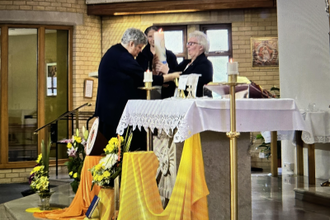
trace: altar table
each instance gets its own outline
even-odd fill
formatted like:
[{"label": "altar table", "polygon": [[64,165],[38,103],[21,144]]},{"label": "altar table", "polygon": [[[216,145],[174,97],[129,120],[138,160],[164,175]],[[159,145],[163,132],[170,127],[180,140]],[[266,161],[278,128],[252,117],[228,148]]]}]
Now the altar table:
[{"label": "altar table", "polygon": [[[198,133],[201,134],[203,156],[204,158],[206,182],[208,186],[210,193],[208,200],[209,213],[210,219],[221,219],[226,220],[230,218],[229,141],[224,132],[230,131],[230,113],[229,109],[230,105],[229,100],[197,98],[198,99],[176,99],[175,98],[162,100],[129,100],[124,110],[120,121],[117,128],[117,133],[122,134],[127,126],[133,126],[133,128],[146,128],[163,130],[169,135],[174,135],[174,141],[179,146],[185,140]],[[247,220],[251,219],[251,180],[250,155],[248,151],[249,145],[249,132],[270,131],[285,130],[283,131],[296,130],[307,130],[302,116],[293,99],[241,99],[236,101],[237,132],[241,132],[241,136],[237,139],[238,155],[238,219]],[[180,165],[185,161],[181,160]]]},{"label": "altar table", "polygon": [[[174,134],[174,142],[181,142],[195,134],[208,130],[219,132],[226,132],[230,131],[230,114],[229,110],[230,104],[228,99],[211,99],[207,98],[193,99],[176,99],[175,98],[162,100],[128,100],[117,128],[117,133],[122,134],[127,126],[131,125],[135,128],[141,128],[162,129],[168,134],[175,129],[178,131]],[[236,101],[236,128],[238,132],[282,131],[301,130],[308,130],[300,112],[293,99],[240,99]]]}]

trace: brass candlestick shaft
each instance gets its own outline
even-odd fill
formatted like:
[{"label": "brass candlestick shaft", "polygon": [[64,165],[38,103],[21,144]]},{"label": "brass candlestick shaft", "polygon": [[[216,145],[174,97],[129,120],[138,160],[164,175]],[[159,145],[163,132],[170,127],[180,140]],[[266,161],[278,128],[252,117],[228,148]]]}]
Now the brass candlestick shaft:
[{"label": "brass candlestick shaft", "polygon": [[229,75],[228,78],[228,84],[230,87],[230,124],[231,128],[230,132],[227,133],[227,135],[230,139],[230,161],[231,193],[231,220],[237,220],[238,218],[238,189],[237,160],[237,139],[236,139],[240,134],[236,130],[236,110],[235,91],[235,87],[237,83],[237,75]]},{"label": "brass candlestick shaft", "polygon": [[[147,130],[147,151],[153,151],[153,142],[151,130],[149,127]],[[149,100],[151,100],[151,90],[153,89],[152,84],[152,82],[145,82],[146,95],[146,99]]]}]

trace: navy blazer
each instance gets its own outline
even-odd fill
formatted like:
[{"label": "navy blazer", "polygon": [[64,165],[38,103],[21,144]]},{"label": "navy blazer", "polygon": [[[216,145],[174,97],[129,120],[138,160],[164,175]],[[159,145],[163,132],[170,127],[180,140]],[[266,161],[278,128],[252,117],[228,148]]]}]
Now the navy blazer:
[{"label": "navy blazer", "polygon": [[213,78],[213,68],[212,64],[207,58],[204,53],[201,53],[195,60],[187,69],[185,69],[187,65],[191,62],[191,59],[182,61],[178,66],[177,65],[176,71],[183,71],[181,75],[194,73],[203,75],[199,77],[196,94],[197,97],[202,97],[203,95],[203,86],[210,82],[212,82]]},{"label": "navy blazer", "polygon": [[[137,88],[143,85],[144,71],[131,54],[120,44],[116,44],[109,49],[104,55],[101,60],[98,71],[98,88],[95,112],[95,116],[98,116],[100,121],[105,124],[111,126],[112,136],[117,136],[115,131],[126,104],[129,99],[146,99],[146,92]],[[153,85],[163,85],[163,76],[153,76]]]}]

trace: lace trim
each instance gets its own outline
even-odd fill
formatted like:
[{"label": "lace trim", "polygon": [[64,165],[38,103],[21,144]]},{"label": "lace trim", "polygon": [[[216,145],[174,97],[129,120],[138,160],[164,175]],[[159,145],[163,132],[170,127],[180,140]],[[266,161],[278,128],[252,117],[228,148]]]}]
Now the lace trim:
[{"label": "lace trim", "polygon": [[330,141],[330,136],[312,136],[310,133],[306,132],[302,132],[302,139],[306,144],[323,143],[329,143]]},{"label": "lace trim", "polygon": [[159,132],[163,131],[169,136],[173,135],[173,131],[178,128],[178,132],[175,133],[174,138],[175,142],[179,141],[180,142],[184,141],[187,136],[189,132],[189,127],[185,121],[185,114],[161,114],[163,115],[156,114],[132,113],[128,115],[123,115],[117,128],[117,133],[123,134],[126,127],[132,125],[134,131],[137,126],[140,131],[141,127],[150,128],[153,133],[155,128],[159,128]]}]

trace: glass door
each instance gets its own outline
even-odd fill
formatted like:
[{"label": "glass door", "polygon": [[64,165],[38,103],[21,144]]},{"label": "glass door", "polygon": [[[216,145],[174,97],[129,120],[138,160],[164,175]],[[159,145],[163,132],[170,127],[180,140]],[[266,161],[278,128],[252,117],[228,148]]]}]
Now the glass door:
[{"label": "glass door", "polygon": [[35,129],[37,128],[37,90],[38,86],[37,81],[37,53],[38,47],[37,28],[9,28],[8,31],[8,162],[19,161],[27,161],[36,160],[38,155],[37,140],[37,136],[33,134]]},{"label": "glass door", "polygon": [[[64,113],[68,110],[68,38],[68,30],[45,29],[45,70],[46,80],[45,113],[45,122],[46,124],[55,120]],[[68,126],[71,121],[66,119],[58,121],[57,125],[57,129],[54,127],[52,128],[58,131],[55,138],[59,140],[66,139],[68,138]],[[67,148],[65,144],[58,144],[58,159],[67,158]],[[53,144],[51,150],[51,159],[55,159],[56,154],[55,149],[56,151],[55,144]]]}]

